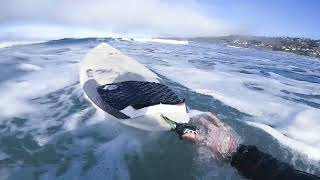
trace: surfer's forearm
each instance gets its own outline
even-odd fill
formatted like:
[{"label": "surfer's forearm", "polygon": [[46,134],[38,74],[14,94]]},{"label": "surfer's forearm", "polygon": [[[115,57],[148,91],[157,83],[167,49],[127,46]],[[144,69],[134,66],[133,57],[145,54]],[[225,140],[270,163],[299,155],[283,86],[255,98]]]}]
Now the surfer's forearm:
[{"label": "surfer's forearm", "polygon": [[198,131],[195,133],[190,133],[182,128],[181,133],[178,133],[181,138],[191,142],[200,146],[206,146],[211,150],[212,154],[216,159],[226,161],[230,160],[232,166],[236,168],[244,177],[255,180],[320,180],[317,176],[296,170],[290,165],[273,158],[271,155],[258,150],[256,146],[239,144],[236,136],[232,129],[232,128],[221,122],[219,118],[210,113],[207,113],[193,117],[193,123],[196,123]]},{"label": "surfer's forearm", "polygon": [[249,145],[240,145],[237,151],[231,157],[231,165],[237,169],[243,176],[250,179],[259,180],[295,180],[299,179],[306,180],[319,180],[320,178],[314,175],[310,174],[300,171],[296,170],[290,165],[286,163],[280,161],[272,157],[270,154],[264,153],[258,150],[257,147]]}]

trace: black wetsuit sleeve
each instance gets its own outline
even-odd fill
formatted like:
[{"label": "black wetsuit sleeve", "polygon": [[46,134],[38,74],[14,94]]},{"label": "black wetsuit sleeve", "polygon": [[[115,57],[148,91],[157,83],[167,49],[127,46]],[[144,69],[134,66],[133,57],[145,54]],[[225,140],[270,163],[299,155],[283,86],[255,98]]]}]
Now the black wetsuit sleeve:
[{"label": "black wetsuit sleeve", "polygon": [[262,152],[258,150],[255,146],[245,145],[240,145],[236,153],[232,155],[231,160],[231,165],[237,169],[241,175],[247,178],[255,180],[320,180],[320,178],[314,175],[310,174],[300,171],[296,170],[288,164],[280,161],[274,158],[270,155]]}]

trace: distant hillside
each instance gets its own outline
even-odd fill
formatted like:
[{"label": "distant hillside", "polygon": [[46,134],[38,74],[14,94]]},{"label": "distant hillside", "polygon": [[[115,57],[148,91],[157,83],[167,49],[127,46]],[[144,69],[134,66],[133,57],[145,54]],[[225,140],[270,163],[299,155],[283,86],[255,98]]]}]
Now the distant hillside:
[{"label": "distant hillside", "polygon": [[230,35],[232,36],[210,37],[200,37],[187,39],[190,41],[194,41],[212,43],[216,43],[229,46],[233,46],[247,48],[255,48],[272,50],[277,51],[283,51],[297,54],[307,56],[313,57],[320,58],[320,40],[316,40],[305,38],[278,37],[270,37],[254,36],[250,36]]}]

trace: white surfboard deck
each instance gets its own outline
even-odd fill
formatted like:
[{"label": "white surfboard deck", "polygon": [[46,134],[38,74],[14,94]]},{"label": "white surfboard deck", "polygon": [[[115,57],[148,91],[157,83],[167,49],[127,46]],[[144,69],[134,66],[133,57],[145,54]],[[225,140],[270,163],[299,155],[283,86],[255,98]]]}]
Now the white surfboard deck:
[{"label": "white surfboard deck", "polygon": [[[118,50],[105,43],[101,43],[87,54],[80,64],[80,84],[83,89],[84,83],[91,79],[96,80],[99,85],[128,81],[143,81],[160,83],[160,78],[154,73],[144,66],[133,59],[125,55]],[[160,115],[162,114],[179,123],[186,123],[189,119],[186,109],[185,103],[177,105],[172,105],[162,104],[151,106],[136,110],[130,106],[120,111],[132,117],[128,119],[118,119],[121,123],[141,129],[151,131],[159,131],[170,130],[171,128],[167,122],[162,119]],[[96,105],[86,96],[86,98],[99,110],[103,111]]]}]

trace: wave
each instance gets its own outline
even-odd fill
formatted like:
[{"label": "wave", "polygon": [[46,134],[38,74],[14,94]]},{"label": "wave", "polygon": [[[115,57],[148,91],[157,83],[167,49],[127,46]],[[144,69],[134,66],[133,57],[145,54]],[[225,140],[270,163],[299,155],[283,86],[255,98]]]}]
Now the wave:
[{"label": "wave", "polygon": [[172,44],[183,45],[188,45],[189,43],[188,41],[184,40],[167,39],[153,38],[129,38],[123,37],[125,38],[120,38],[121,40],[128,41],[133,41],[147,43],[147,42],[156,43]]},{"label": "wave", "polygon": [[296,150],[299,152],[301,152],[309,158],[314,160],[319,161],[320,159],[320,154],[318,148],[310,145],[307,145],[304,143],[295,139],[288,137],[280,132],[274,128],[265,124],[260,123],[256,122],[249,121],[245,121],[245,123],[251,126],[253,126],[263,130],[275,138],[281,143],[286,146]]},{"label": "wave", "polygon": [[235,46],[231,45],[227,45],[227,47],[234,48],[242,49],[244,47]]},{"label": "wave", "polygon": [[18,66],[21,70],[30,71],[35,71],[43,69],[39,66],[33,64],[23,63]]},{"label": "wave", "polygon": [[108,37],[104,38],[66,38],[54,40],[44,41],[6,41],[0,42],[0,48],[5,48],[18,45],[25,45],[39,43],[44,43],[48,45],[54,45],[73,44],[86,43],[91,41],[94,42],[107,42],[120,40],[121,41],[139,42],[144,43],[158,43],[167,44],[184,45],[188,45],[189,43],[188,41],[184,40],[167,39],[153,38],[137,38],[119,37],[121,38],[113,37]]},{"label": "wave", "polygon": [[19,45],[25,45],[38,43],[45,42],[43,41],[3,41],[1,42],[0,40],[0,48],[5,48],[14,46]]},{"label": "wave", "polygon": [[54,40],[52,40],[45,42],[45,44],[50,45],[56,45],[73,44],[78,44],[92,42],[107,42],[111,41],[116,40],[116,38],[108,37],[106,38],[66,38]]}]

